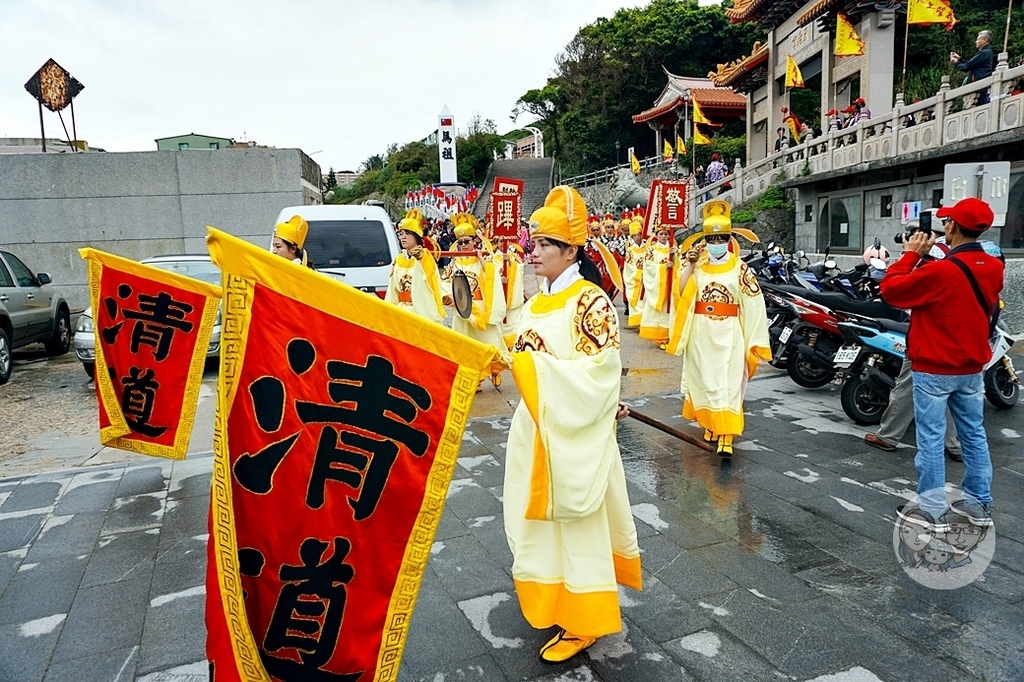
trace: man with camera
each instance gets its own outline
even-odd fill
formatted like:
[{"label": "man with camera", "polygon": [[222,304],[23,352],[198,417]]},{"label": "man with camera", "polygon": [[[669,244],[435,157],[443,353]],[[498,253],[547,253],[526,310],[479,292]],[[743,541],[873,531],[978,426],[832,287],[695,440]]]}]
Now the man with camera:
[{"label": "man with camera", "polygon": [[[903,437],[914,417],[912,369],[910,359],[905,357],[895,384],[889,394],[889,402],[881,418],[878,431],[866,434],[864,439],[867,444],[885,451],[896,451],[898,441]],[[894,242],[902,245],[918,232],[924,232],[927,236],[934,232],[937,238],[929,253],[919,261],[918,266],[929,260],[944,258],[949,249],[945,242],[944,230],[941,223],[932,221],[931,209],[922,211],[920,219],[912,219],[906,225],[906,230],[895,235]],[[947,411],[946,428],[944,438],[944,453],[954,461],[962,462],[962,448],[956,432],[955,426]]]},{"label": "man with camera", "polygon": [[954,510],[969,517],[973,524],[984,527],[993,525],[990,514],[992,469],[983,421],[983,368],[991,355],[989,339],[998,309],[999,294],[1003,286],[1004,263],[986,253],[977,239],[990,227],[995,217],[988,203],[971,196],[938,211],[935,217],[942,218],[946,244],[951,248],[946,258],[918,265],[937,240],[931,233],[919,232],[906,239],[904,256],[890,267],[880,286],[883,297],[890,305],[911,310],[911,325],[907,340],[914,387],[913,392],[918,451],[915,460],[920,508],[937,520],[946,510],[943,440],[948,405],[962,443],[965,474],[962,484],[963,500],[953,503]]}]

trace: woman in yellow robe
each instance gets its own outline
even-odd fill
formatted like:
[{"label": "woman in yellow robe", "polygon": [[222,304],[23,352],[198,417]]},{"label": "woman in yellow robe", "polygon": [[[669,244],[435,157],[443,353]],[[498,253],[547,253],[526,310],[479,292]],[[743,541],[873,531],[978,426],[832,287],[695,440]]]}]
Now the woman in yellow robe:
[{"label": "woman in yellow robe", "polygon": [[[442,297],[447,306],[452,304],[451,279],[458,270],[464,272],[469,282],[472,296],[472,312],[470,318],[464,318],[457,313],[453,316],[452,330],[479,341],[493,346],[504,354],[507,350],[502,331],[502,322],[506,314],[505,296],[501,279],[502,263],[500,252],[496,254],[476,242],[481,238],[477,229],[478,219],[468,214],[457,214],[454,220],[455,247],[459,251],[476,251],[475,255],[453,257],[442,276]],[[497,364],[482,373],[481,381],[489,377],[495,387],[500,386],[503,365]]]},{"label": "woman in yellow robe", "polygon": [[642,222],[635,220],[629,224],[629,236],[625,244],[623,277],[627,307],[627,327],[636,327],[640,325],[644,306],[643,268],[648,245],[642,238]]},{"label": "woman in yellow robe", "polygon": [[684,418],[695,420],[705,429],[704,438],[710,442],[717,441],[718,454],[727,458],[733,454],[733,438],[744,430],[743,398],[747,384],[761,360],[770,361],[771,355],[764,299],[756,276],[729,246],[731,235],[730,207],[725,201],[705,202],[703,228],[704,247],[687,251],[685,265],[680,273],[672,335],[668,351],[684,357],[681,384],[684,401],[682,412]]},{"label": "woman in yellow robe", "polygon": [[541,289],[524,307],[512,356],[512,373],[522,395],[510,426],[503,493],[505,531],[514,558],[512,572],[523,616],[536,629],[559,626],[559,631],[541,650],[541,659],[553,663],[567,660],[590,646],[598,637],[622,630],[617,583],[641,590],[640,554],[615,432],[615,420],[629,413],[618,401],[621,373],[617,316],[610,300],[600,287],[597,266],[583,253],[586,240],[586,206],[577,191],[561,185],[552,190],[543,206],[531,216],[533,247],[531,258],[536,274],[544,278]]},{"label": "woman in yellow robe", "polygon": [[670,305],[675,256],[677,251],[669,226],[657,225],[655,233],[655,239],[649,243],[644,260],[642,277],[645,300],[641,317],[639,336],[656,342],[664,349],[669,338],[670,318]]},{"label": "woman in yellow robe", "polygon": [[404,250],[397,255],[390,274],[385,300],[434,322],[441,323],[447,317],[442,302],[440,279],[436,262],[432,254],[423,248],[423,233],[421,213],[414,208],[399,224],[399,236]]}]

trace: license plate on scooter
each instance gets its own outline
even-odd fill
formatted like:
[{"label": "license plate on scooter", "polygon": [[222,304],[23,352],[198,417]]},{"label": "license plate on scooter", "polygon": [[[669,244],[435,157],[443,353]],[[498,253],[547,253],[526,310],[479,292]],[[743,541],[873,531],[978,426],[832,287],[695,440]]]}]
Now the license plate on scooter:
[{"label": "license plate on scooter", "polygon": [[780,334],[779,339],[780,343],[785,344],[791,336],[793,330],[792,327],[785,327]]},{"label": "license plate on scooter", "polygon": [[846,368],[853,364],[853,363],[858,357],[860,350],[859,346],[854,345],[852,346],[844,346],[837,351],[833,361],[836,368]]}]

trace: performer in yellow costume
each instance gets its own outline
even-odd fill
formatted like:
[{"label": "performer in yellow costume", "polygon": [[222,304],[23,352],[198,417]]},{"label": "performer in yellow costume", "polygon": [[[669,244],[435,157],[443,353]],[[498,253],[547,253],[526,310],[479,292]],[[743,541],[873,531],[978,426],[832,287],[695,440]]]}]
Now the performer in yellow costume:
[{"label": "performer in yellow costume", "polygon": [[[504,352],[508,350],[502,334],[502,322],[506,314],[506,303],[501,278],[502,263],[500,254],[494,254],[487,246],[476,243],[484,238],[478,231],[479,220],[469,214],[458,214],[453,217],[456,251],[477,251],[476,255],[453,257],[442,276],[442,296],[447,305],[452,303],[451,279],[457,270],[464,272],[468,279],[473,298],[471,318],[466,319],[456,313],[453,318],[452,330],[493,346]],[[485,371],[480,380],[490,377],[495,387],[500,386],[502,365],[496,363],[489,372]]]},{"label": "performer in yellow costume", "polygon": [[399,225],[399,236],[404,250],[397,255],[392,267],[385,299],[389,303],[395,304],[439,324],[445,319],[446,313],[442,303],[440,279],[436,262],[430,251],[424,248],[423,241],[422,213],[417,209],[411,209]]},{"label": "performer in yellow costume", "polygon": [[742,433],[744,426],[743,398],[748,381],[753,375],[760,361],[771,361],[771,355],[764,300],[759,284],[754,274],[738,256],[739,246],[732,238],[730,207],[725,201],[713,200],[703,206],[703,248],[687,249],[684,267],[680,273],[676,309],[668,351],[684,357],[681,386],[684,399],[682,413],[685,418],[695,420],[705,429],[704,438],[710,442],[717,440],[719,456],[730,457],[733,453],[733,437]]},{"label": "performer in yellow costume", "polygon": [[515,340],[515,334],[525,301],[524,292],[524,282],[525,260],[523,249],[519,244],[509,243],[507,252],[505,256],[505,282],[504,286],[506,306],[506,316],[503,324],[504,338],[507,346],[511,346]]},{"label": "performer in yellow costume", "polygon": [[672,237],[672,230],[668,227],[660,224],[655,226],[655,240],[649,243],[643,266],[644,303],[639,332],[640,337],[654,341],[664,348],[669,338],[671,295],[677,249]]},{"label": "performer in yellow costume", "polygon": [[643,223],[637,219],[630,223],[628,230],[629,236],[625,246],[623,277],[626,301],[627,327],[636,327],[640,325],[644,304],[643,268],[648,245],[642,238]]},{"label": "performer in yellow costume", "polygon": [[615,433],[615,419],[629,413],[619,402],[621,371],[617,317],[609,297],[600,289],[597,267],[584,253],[587,234],[585,203],[573,188],[554,187],[542,207],[531,215],[532,259],[536,274],[544,278],[541,291],[526,302],[513,351],[512,372],[522,396],[510,426],[503,493],[505,530],[514,559],[512,571],[520,606],[527,621],[537,629],[559,626],[559,632],[541,650],[541,658],[549,663],[564,661],[590,646],[596,638],[622,630],[617,584],[642,589],[640,555]]}]

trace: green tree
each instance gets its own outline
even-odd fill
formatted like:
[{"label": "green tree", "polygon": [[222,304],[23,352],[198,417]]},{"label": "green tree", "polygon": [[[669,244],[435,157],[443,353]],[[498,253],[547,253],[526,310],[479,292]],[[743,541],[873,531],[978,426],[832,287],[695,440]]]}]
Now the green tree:
[{"label": "green tree", "polygon": [[335,188],[337,185],[334,168],[330,167],[327,177],[325,185],[328,190]]},{"label": "green tree", "polygon": [[621,149],[635,146],[639,156],[655,155],[650,128],[632,123],[631,116],[651,107],[666,82],[663,68],[680,75],[702,75],[749,52],[754,40],[764,40],[763,32],[753,24],[732,24],[720,6],[699,7],[695,0],[654,0],[644,8],[625,8],[582,28],[556,59],[556,73],[543,88],[528,91],[518,101],[512,115],[532,114],[552,144],[550,148],[569,173],[582,167],[584,154],[589,165],[612,165],[615,161],[615,140],[619,140]]}]

